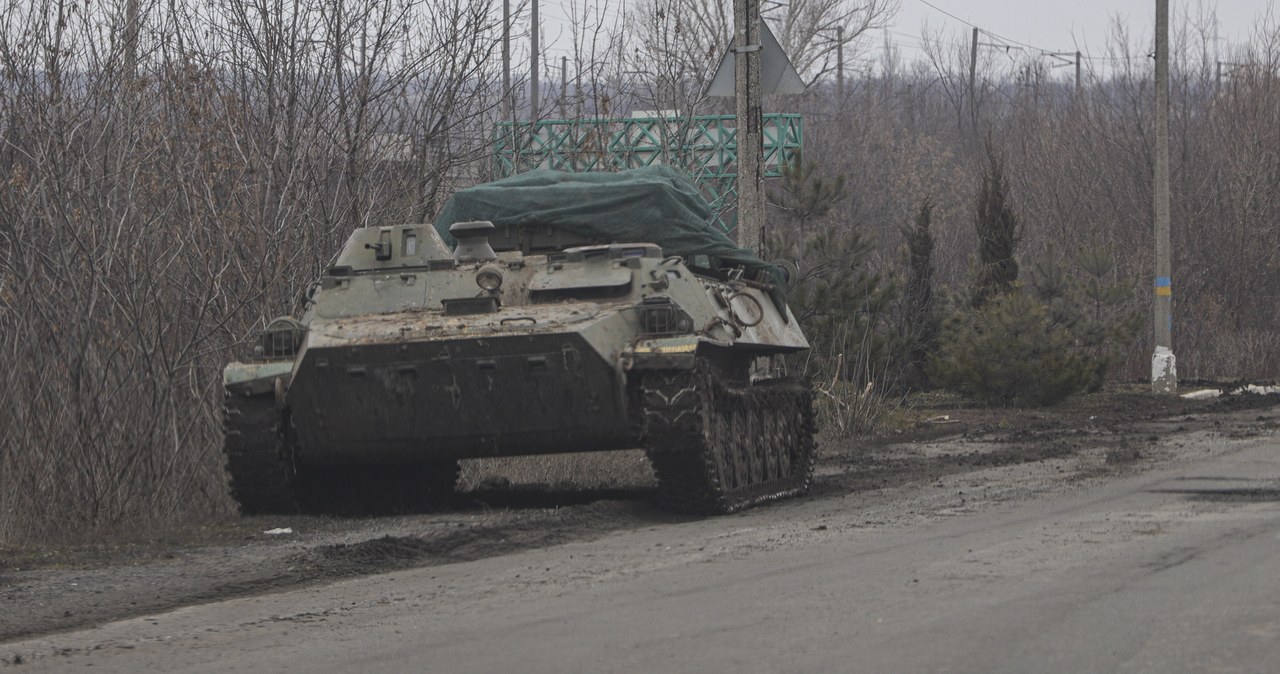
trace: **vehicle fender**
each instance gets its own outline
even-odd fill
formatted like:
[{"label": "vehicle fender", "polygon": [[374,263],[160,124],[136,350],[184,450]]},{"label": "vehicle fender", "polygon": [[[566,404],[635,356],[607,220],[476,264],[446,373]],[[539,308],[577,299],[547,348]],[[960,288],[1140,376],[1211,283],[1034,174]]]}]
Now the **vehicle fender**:
[{"label": "vehicle fender", "polygon": [[292,374],[294,362],[290,361],[275,361],[248,363],[232,362],[223,369],[223,379],[224,387],[229,393],[246,396],[262,395],[272,393],[279,396],[287,386]]}]

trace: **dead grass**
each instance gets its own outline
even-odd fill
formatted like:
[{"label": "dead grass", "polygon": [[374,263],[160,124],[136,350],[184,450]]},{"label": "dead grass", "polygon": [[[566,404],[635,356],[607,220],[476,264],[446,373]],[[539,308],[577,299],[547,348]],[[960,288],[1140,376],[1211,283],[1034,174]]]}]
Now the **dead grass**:
[{"label": "dead grass", "polygon": [[651,465],[642,450],[555,454],[550,455],[464,460],[458,488],[463,491],[473,490],[485,486],[511,485],[586,488],[629,488],[650,487],[655,485]]},{"label": "dead grass", "polygon": [[260,536],[263,529],[272,527],[261,518],[227,517],[202,519],[184,523],[157,524],[150,526],[105,528],[94,532],[92,536],[60,536],[24,542],[20,545],[0,545],[0,572],[36,569],[87,569],[122,563],[139,564],[163,558],[171,558],[188,550],[212,546],[233,546]]}]

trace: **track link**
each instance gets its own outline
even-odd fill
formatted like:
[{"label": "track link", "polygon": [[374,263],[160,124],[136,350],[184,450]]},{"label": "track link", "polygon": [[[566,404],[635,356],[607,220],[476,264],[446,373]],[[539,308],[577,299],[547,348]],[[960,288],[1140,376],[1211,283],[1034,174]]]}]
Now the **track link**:
[{"label": "track link", "polygon": [[295,495],[293,469],[283,451],[283,442],[280,425],[282,419],[272,396],[264,395],[251,397],[228,394],[224,406],[224,450],[232,495],[239,505],[241,512],[247,515],[297,512],[298,504]]},{"label": "track link", "polygon": [[647,453],[654,467],[663,504],[674,511],[703,514],[721,514],[737,511],[766,501],[807,492],[812,480],[815,426],[809,387],[791,379],[766,380],[747,385],[730,385],[703,363],[693,370],[656,371],[644,374],[641,385],[641,400]]}]

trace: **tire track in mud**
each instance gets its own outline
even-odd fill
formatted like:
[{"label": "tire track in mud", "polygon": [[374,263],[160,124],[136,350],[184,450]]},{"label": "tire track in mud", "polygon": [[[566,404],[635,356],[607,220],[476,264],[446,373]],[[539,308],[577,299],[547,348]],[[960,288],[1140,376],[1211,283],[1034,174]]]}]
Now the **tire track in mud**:
[{"label": "tire track in mud", "polygon": [[[458,494],[439,511],[402,516],[353,519],[257,517],[234,520],[240,537],[214,545],[157,542],[143,559],[108,555],[85,563],[46,563],[44,570],[16,571],[0,549],[0,624],[0,643],[211,601],[268,593],[403,569],[464,562],[575,541],[592,540],[620,531],[696,520],[658,510],[655,489],[573,490],[523,487],[488,488]],[[823,449],[811,499],[837,501],[843,496],[927,484],[949,475],[1069,458],[1088,451],[1095,471],[1140,469],[1151,464],[1146,448],[1178,434],[1206,431],[1230,438],[1273,432],[1278,427],[1273,408],[1280,396],[1267,400],[1232,401],[1220,407],[1200,405],[1190,414],[1179,408],[1174,416],[1135,414],[1133,409],[1118,409],[1114,416],[1077,424],[1078,415],[987,424],[980,413],[973,422],[944,428],[920,428],[892,439],[846,439]],[[773,513],[784,519],[796,511],[785,504],[752,511],[746,516]],[[263,530],[292,525],[299,533],[290,537],[264,536]]]},{"label": "tire track in mud", "polygon": [[[441,512],[357,519],[254,517],[238,521],[246,534],[239,543],[174,551],[143,560],[94,560],[88,568],[9,571],[14,565],[0,556],[0,604],[8,608],[0,614],[0,643],[133,617],[189,605],[267,593],[402,569],[469,561],[535,548],[600,537],[616,530],[682,520],[648,505],[652,490],[559,493],[516,489],[509,493],[467,493]],[[299,533],[289,536],[267,536],[261,532],[288,523]]]}]

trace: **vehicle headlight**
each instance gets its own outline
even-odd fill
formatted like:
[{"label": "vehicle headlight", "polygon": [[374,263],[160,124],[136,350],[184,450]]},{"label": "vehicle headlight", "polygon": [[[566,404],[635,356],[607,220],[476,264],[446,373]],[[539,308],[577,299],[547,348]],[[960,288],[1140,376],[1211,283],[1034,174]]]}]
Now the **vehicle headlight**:
[{"label": "vehicle headlight", "polygon": [[254,353],[255,357],[266,360],[273,360],[293,358],[299,349],[307,331],[307,327],[299,321],[291,317],[286,316],[274,319],[267,326],[261,334],[259,344],[255,346]]},{"label": "vehicle headlight", "polygon": [[490,292],[495,292],[501,287],[504,280],[504,276],[501,270],[498,266],[490,264],[486,264],[476,273],[476,283],[484,290]]},{"label": "vehicle headlight", "polygon": [[637,307],[642,328],[647,333],[653,335],[663,335],[688,333],[693,331],[693,322],[691,317],[684,311],[672,302],[670,298],[664,295],[653,295],[643,299],[642,303]]}]

